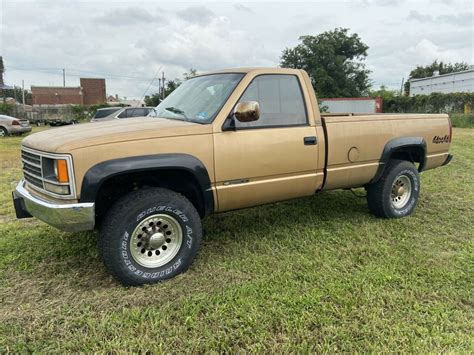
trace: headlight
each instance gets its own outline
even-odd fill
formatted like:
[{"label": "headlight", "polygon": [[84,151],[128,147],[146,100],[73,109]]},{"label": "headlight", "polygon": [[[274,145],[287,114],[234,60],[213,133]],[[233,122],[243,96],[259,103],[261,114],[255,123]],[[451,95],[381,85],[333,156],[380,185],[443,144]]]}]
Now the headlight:
[{"label": "headlight", "polygon": [[44,181],[44,186],[47,191],[55,193],[61,195],[69,195],[70,193],[70,189],[68,185],[58,185],[50,183],[46,181]]},{"label": "headlight", "polygon": [[47,157],[42,157],[42,167],[44,182],[44,188],[48,191],[56,194],[63,195],[70,195],[71,191],[70,189],[69,166],[67,159],[58,158],[58,159]]}]

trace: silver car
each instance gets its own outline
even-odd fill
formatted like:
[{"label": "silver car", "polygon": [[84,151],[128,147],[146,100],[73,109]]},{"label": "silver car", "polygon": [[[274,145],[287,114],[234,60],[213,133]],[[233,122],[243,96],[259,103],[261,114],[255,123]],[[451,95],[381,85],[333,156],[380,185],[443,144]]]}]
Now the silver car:
[{"label": "silver car", "polygon": [[20,135],[24,133],[30,132],[32,129],[28,120],[24,119],[20,119],[13,117],[5,115],[0,115],[0,137],[4,137],[9,135],[13,135],[17,134]]},{"label": "silver car", "polygon": [[154,108],[152,107],[121,107],[117,108],[106,108],[98,109],[95,114],[91,121],[92,122],[100,122],[112,120],[117,119],[137,117],[143,117],[148,115]]}]

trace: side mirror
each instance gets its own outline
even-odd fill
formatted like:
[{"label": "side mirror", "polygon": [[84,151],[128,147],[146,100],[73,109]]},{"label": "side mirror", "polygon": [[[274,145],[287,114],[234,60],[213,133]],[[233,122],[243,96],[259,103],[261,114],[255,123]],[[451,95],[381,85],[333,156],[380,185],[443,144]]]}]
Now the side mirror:
[{"label": "side mirror", "polygon": [[237,120],[241,122],[251,122],[256,121],[259,119],[260,113],[259,103],[255,101],[250,101],[248,102],[242,102],[237,104],[234,110],[234,115]]}]

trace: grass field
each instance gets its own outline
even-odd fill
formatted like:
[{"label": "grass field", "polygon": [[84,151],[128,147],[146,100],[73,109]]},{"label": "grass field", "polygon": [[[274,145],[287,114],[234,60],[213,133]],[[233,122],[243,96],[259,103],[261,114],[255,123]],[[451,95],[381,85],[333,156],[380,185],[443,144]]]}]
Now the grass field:
[{"label": "grass field", "polygon": [[123,288],[107,275],[98,257],[95,233],[65,234],[34,219],[15,221],[10,194],[21,175],[19,156],[20,137],[0,140],[0,352],[50,351],[107,351],[202,352],[210,350],[268,352],[278,351],[375,352],[474,352],[474,294],[474,129],[454,129],[453,161],[449,166],[423,173],[421,199],[414,216],[398,220],[379,220],[369,215],[365,199],[357,197],[348,191],[328,192],[309,198],[212,216],[204,222],[205,234],[200,255],[189,272],[164,283],[140,288]]}]

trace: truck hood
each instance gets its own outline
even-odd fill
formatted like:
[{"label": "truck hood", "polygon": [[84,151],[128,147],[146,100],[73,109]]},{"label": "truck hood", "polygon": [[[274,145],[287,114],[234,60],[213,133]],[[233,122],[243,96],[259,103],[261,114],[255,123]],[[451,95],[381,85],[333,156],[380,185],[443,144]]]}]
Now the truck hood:
[{"label": "truck hood", "polygon": [[183,121],[158,118],[148,118],[136,118],[95,123],[88,123],[66,126],[59,128],[54,128],[33,134],[25,138],[22,143],[25,146],[34,149],[47,152],[66,153],[72,150],[96,145],[100,145],[125,141],[142,140],[163,137],[203,134],[210,134],[212,131],[212,126],[208,124],[201,124]]}]

